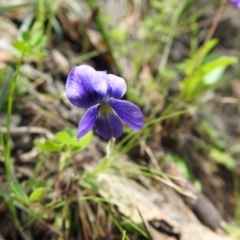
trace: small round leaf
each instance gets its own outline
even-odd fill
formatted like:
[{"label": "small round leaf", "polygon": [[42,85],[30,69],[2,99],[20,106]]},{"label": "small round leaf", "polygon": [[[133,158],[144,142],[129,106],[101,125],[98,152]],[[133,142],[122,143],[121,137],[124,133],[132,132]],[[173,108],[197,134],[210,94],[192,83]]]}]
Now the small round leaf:
[{"label": "small round leaf", "polygon": [[35,189],[31,194],[29,197],[29,202],[36,202],[38,201],[43,197],[44,193],[44,188],[42,187]]}]

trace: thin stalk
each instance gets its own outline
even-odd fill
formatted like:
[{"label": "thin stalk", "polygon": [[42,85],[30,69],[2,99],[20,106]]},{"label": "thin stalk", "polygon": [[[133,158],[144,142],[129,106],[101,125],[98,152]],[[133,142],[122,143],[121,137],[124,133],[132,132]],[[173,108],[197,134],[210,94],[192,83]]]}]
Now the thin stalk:
[{"label": "thin stalk", "polygon": [[122,240],[126,240],[127,238],[126,232],[127,231],[123,230],[122,235]]},{"label": "thin stalk", "polygon": [[[7,120],[6,124],[7,128],[6,137],[6,144],[4,141],[2,131],[0,131],[0,138],[3,149],[4,157],[4,164],[7,177],[8,184],[8,188],[10,188],[10,184],[12,177],[11,167],[10,148],[10,125],[11,119],[14,94],[14,93],[16,86],[17,79],[19,72],[20,66],[22,62],[25,51],[27,47],[27,45],[26,45],[22,53],[22,55],[17,65],[17,67],[12,80],[11,85],[9,97],[7,111]],[[16,214],[13,198],[10,197],[9,199],[6,199],[6,203],[11,214],[13,219],[14,226],[19,229],[19,226]]]},{"label": "thin stalk", "polygon": [[122,234],[124,235],[124,239],[126,240],[130,240],[126,233],[126,230],[122,228],[122,227],[118,220],[116,219],[112,220],[114,221],[114,223],[121,233]]},{"label": "thin stalk", "polygon": [[38,19],[41,25],[41,29],[43,30],[44,29],[45,19],[45,5],[43,0],[38,0]]},{"label": "thin stalk", "polygon": [[115,144],[116,138],[112,137],[111,137],[106,147],[107,158],[110,159],[113,148]]},{"label": "thin stalk", "polygon": [[10,93],[8,102],[7,115],[7,124],[6,122],[7,128],[6,137],[5,154],[5,158],[4,162],[6,174],[7,174],[8,182],[10,182],[11,178],[11,171],[10,152],[10,126],[12,110],[14,95],[15,90],[16,86],[17,79],[19,72],[20,66],[22,62],[27,46],[27,44],[23,50],[22,55],[17,65],[17,67],[13,77],[13,79],[11,83]]}]

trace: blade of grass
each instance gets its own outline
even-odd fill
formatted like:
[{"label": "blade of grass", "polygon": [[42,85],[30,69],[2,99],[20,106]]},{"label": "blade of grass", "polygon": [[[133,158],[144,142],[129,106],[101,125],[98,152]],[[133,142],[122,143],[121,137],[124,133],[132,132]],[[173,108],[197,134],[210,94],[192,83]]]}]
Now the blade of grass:
[{"label": "blade of grass", "polygon": [[119,222],[115,219],[114,220],[113,219],[114,223],[122,234],[123,236],[124,234],[124,239],[129,240],[130,240],[126,234],[126,230],[124,230]]},{"label": "blade of grass", "polygon": [[[147,226],[143,226],[146,228],[144,229],[143,229],[128,218],[123,216],[122,217],[122,218],[126,225],[127,224],[129,225],[143,236],[148,239],[151,239],[146,227]],[[136,209],[141,217],[143,221],[144,223],[144,221],[140,213],[137,208]],[[144,231],[145,229],[146,231],[146,232]]]},{"label": "blade of grass", "polygon": [[17,81],[18,73],[19,75],[20,66],[23,60],[24,55],[27,48],[27,44],[23,50],[22,55],[17,65],[17,67],[12,80],[11,83],[9,98],[8,102],[7,115],[7,124],[6,122],[7,129],[6,138],[5,155],[4,153],[5,161],[4,159],[5,170],[8,178],[8,182],[10,182],[11,178],[11,172],[10,154],[10,126],[12,110],[14,95],[15,90]]},{"label": "blade of grass", "polygon": [[122,234],[124,234],[122,236],[122,240],[126,240],[127,238],[125,229]]},{"label": "blade of grass", "polygon": [[7,75],[2,87],[0,95],[0,110],[2,107],[4,102],[7,95],[8,89],[9,89],[12,78],[13,72],[13,68],[11,67],[9,67],[7,73]]}]

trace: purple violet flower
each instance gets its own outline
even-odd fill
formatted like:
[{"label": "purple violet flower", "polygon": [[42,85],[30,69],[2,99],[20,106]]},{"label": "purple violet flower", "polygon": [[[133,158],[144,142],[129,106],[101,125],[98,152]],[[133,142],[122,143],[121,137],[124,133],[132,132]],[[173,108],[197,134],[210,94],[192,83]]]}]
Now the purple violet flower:
[{"label": "purple violet flower", "polygon": [[240,9],[240,0],[229,0],[229,2],[233,5],[235,5],[233,6],[239,9]]},{"label": "purple violet flower", "polygon": [[98,133],[106,139],[113,137],[117,138],[121,136],[123,132],[122,120],[124,122],[135,131],[137,131],[144,125],[144,118],[140,109],[132,103],[124,100],[120,100],[126,91],[126,84],[124,79],[115,75],[106,73],[106,71],[96,71],[91,67],[86,65],[82,65],[73,68],[68,76],[66,84],[66,94],[70,102],[74,105],[81,108],[88,108],[87,111],[79,122],[77,138],[80,139],[95,126]]}]

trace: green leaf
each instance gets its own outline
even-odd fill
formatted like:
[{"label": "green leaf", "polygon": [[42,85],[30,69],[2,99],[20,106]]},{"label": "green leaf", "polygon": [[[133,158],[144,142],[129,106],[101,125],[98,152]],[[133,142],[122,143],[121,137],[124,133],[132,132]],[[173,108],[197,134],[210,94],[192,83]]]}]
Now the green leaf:
[{"label": "green leaf", "polygon": [[22,39],[26,42],[28,42],[30,39],[30,35],[29,31],[23,31],[22,34]]},{"label": "green leaf", "polygon": [[211,159],[218,163],[223,165],[230,170],[234,170],[236,166],[235,160],[234,160],[230,154],[220,151],[217,149],[213,148],[213,150],[212,148],[209,154]]},{"label": "green leaf", "polygon": [[180,85],[183,89],[184,93],[183,96],[183,100],[187,102],[191,102],[199,96],[206,92],[206,91],[210,90],[210,86],[212,86],[217,83],[220,79],[226,67],[233,64],[238,60],[234,57],[220,56],[211,55],[206,58],[204,63],[196,69],[192,73],[191,75],[186,77],[181,83]]},{"label": "green leaf", "polygon": [[79,140],[79,144],[80,142],[82,146],[82,149],[87,147],[91,142],[92,140],[93,132],[91,131],[89,131],[84,137]]},{"label": "green leaf", "polygon": [[[25,48],[27,43],[24,41],[15,41],[14,43],[14,47],[20,51],[21,53]],[[26,52],[29,50],[29,47],[27,47]]]},{"label": "green leaf", "polygon": [[67,144],[69,144],[72,140],[72,138],[70,134],[66,131],[61,131],[57,133],[56,132],[55,139],[56,141],[60,143]]},{"label": "green leaf", "polygon": [[216,39],[212,39],[209,41],[200,48],[191,58],[191,59],[188,60],[187,65],[185,71],[187,75],[191,75],[195,70],[197,68],[200,66],[201,66],[202,62],[207,55],[218,42],[218,40]]},{"label": "green leaf", "polygon": [[15,181],[13,181],[12,183],[11,181],[10,188],[11,186],[11,191],[16,194],[16,197],[23,202],[26,203],[28,202],[28,197],[24,189],[19,182]]},{"label": "green leaf", "polygon": [[68,133],[70,135],[68,136],[72,136],[71,137],[76,139],[77,132],[76,129],[69,128],[65,128],[63,131]]},{"label": "green leaf", "polygon": [[213,61],[208,62],[203,65],[199,70],[200,71],[205,75],[210,73],[214,70],[222,67],[226,67],[233,64],[237,62],[237,59],[233,57],[229,57],[223,56]]},{"label": "green leaf", "polygon": [[74,138],[74,142],[72,142],[72,147],[71,149],[72,153],[75,153],[82,150],[87,147],[91,143],[92,139],[93,133],[92,131],[89,131],[85,136],[78,141],[75,136]]},{"label": "green leaf", "polygon": [[34,142],[35,146],[36,146],[44,152],[59,152],[61,151],[63,146],[60,144],[53,142],[55,141],[49,140],[47,140],[43,143],[39,142],[41,141],[36,141]]},{"label": "green leaf", "polygon": [[41,188],[38,188],[31,193],[29,197],[29,202],[36,202],[40,200],[43,196],[45,191],[43,187],[39,187]]},{"label": "green leaf", "polygon": [[203,79],[203,82],[207,85],[213,85],[217,83],[219,81],[223,74],[225,70],[225,67],[221,67],[217,68],[210,72],[206,75],[205,76]]}]

